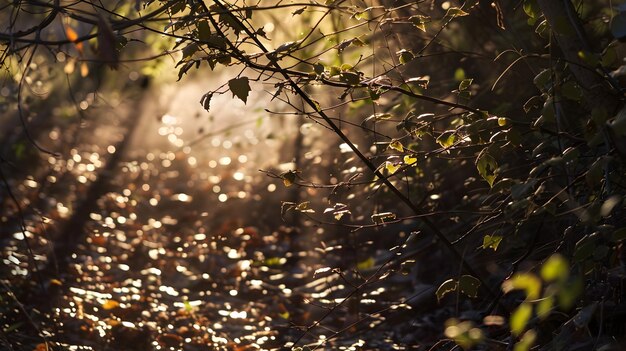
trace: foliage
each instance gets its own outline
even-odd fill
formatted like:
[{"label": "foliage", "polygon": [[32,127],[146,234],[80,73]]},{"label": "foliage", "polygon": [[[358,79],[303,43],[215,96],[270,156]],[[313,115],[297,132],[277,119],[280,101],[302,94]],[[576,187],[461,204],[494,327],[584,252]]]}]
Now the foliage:
[{"label": "foliage", "polygon": [[[338,277],[332,293],[310,296],[324,304],[330,294],[335,300],[326,313],[288,339],[288,347],[323,346],[345,337],[346,345],[355,342],[348,331],[378,327],[383,319],[369,325],[359,322],[380,317],[381,311],[359,312],[359,304],[384,284],[400,280],[407,288],[389,291],[394,306],[404,306],[419,293],[417,287],[425,284],[436,301],[419,311],[424,314],[439,308],[447,315],[436,331],[466,349],[491,342],[514,343],[517,350],[549,345],[557,349],[563,344],[604,345],[620,334],[616,316],[595,315],[596,307],[621,305],[624,260],[625,206],[626,112],[623,108],[625,70],[623,64],[624,12],[607,2],[525,0],[519,4],[500,1],[455,1],[411,2],[344,0],[291,3],[264,1],[253,4],[242,1],[151,0],[117,6],[92,3],[28,3],[38,12],[21,28],[14,22],[0,35],[4,76],[2,109],[15,112],[23,136],[10,141],[13,159],[22,159],[25,146],[47,152],[29,132],[27,107],[37,108],[37,81],[58,87],[62,77],[49,77],[36,63],[61,61],[66,77],[92,77],[91,85],[128,62],[142,60],[142,73],[156,76],[163,58],[147,59],[144,53],[175,58],[178,80],[223,67],[240,69],[218,88],[203,92],[200,103],[209,112],[216,97],[225,93],[246,103],[255,89],[267,91],[267,99],[279,101],[303,118],[298,131],[307,123],[319,133],[294,137],[297,145],[292,169],[270,169],[264,173],[293,193],[281,204],[281,217],[304,232],[318,226],[330,229],[317,248],[326,255],[337,247],[343,260],[324,272]],[[342,312],[356,317],[336,326],[329,339],[325,333],[325,319]],[[484,316],[505,317],[507,334],[488,325]],[[396,342],[403,339],[408,312],[392,327]],[[284,262],[279,256],[267,256],[262,263],[269,268],[281,267]],[[599,336],[595,341],[572,332],[579,329],[594,330]],[[556,305],[563,309],[555,324],[549,320]],[[4,11],[20,13],[19,3],[5,5]],[[306,152],[323,154],[316,164]],[[106,302],[102,308],[114,310],[116,301]],[[539,275],[522,271],[541,266]],[[412,279],[401,280],[408,267]],[[287,320],[294,313],[279,312]],[[65,23],[54,30],[62,16]],[[515,290],[525,291],[521,300]]]}]

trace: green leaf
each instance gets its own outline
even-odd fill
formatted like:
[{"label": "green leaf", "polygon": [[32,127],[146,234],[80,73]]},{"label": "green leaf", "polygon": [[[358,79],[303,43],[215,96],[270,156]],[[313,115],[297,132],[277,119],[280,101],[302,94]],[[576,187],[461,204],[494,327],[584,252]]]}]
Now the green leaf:
[{"label": "green leaf", "polygon": [[550,296],[545,297],[538,302],[536,306],[536,311],[537,317],[543,320],[549,316],[552,310],[554,303],[554,298],[552,295],[548,295]]},{"label": "green leaf", "polygon": [[465,72],[463,68],[460,67],[456,69],[454,73],[454,78],[455,80],[460,82],[466,78],[466,76]]},{"label": "green leaf", "polygon": [[591,52],[585,51],[579,51],[578,53],[578,57],[587,64],[592,67],[596,67],[600,62],[600,60],[597,55]]},{"label": "green leaf", "polygon": [[436,292],[437,298],[439,302],[445,295],[458,289],[462,293],[473,298],[477,296],[478,290],[480,283],[478,279],[470,275],[463,275],[458,279],[460,280],[452,279],[447,280],[440,285]]},{"label": "green leaf", "polygon": [[458,90],[461,91],[467,90],[471,85],[473,81],[472,77],[468,79],[464,79],[460,82]]},{"label": "green leaf", "polygon": [[314,72],[318,75],[322,75],[324,73],[325,69],[324,65],[322,63],[318,62],[319,63],[314,64],[313,69],[314,67]]},{"label": "green leaf", "polygon": [[355,86],[359,84],[360,82],[360,75],[355,73],[349,72],[344,72],[340,73],[340,80],[350,85]]},{"label": "green leaf", "polygon": [[415,27],[424,32],[426,32],[426,28],[425,24],[429,22],[430,22],[430,17],[422,15],[414,15],[410,17],[409,16],[409,20]]},{"label": "green leaf", "polygon": [[249,81],[247,77],[242,77],[238,78],[231,79],[228,83],[229,88],[233,95],[239,98],[245,103],[247,102],[247,98],[249,93],[251,89],[249,85]]},{"label": "green leaf", "polygon": [[[524,333],[524,334],[519,342],[514,345],[513,351],[529,351],[535,342],[537,336],[537,332],[534,330],[528,330],[528,331]],[[560,351],[560,348],[556,348],[559,349]]]},{"label": "green leaf", "polygon": [[457,17],[460,17],[469,15],[470,14],[466,12],[460,8],[456,7],[450,7],[447,11],[444,17],[444,21]]},{"label": "green leaf", "polygon": [[444,131],[436,140],[436,142],[440,144],[442,147],[447,148],[453,145],[456,139],[455,132],[453,131]]},{"label": "green leaf", "polygon": [[552,79],[552,70],[550,69],[545,69],[543,70],[537,74],[533,80],[533,82],[537,88],[541,91],[548,91],[550,87],[551,77]]},{"label": "green leaf", "polygon": [[191,312],[195,309],[194,308],[191,304],[186,298],[183,302],[184,308],[186,312]]},{"label": "green leaf", "polygon": [[483,239],[483,240],[482,248],[485,249],[490,248],[496,251],[503,238],[502,236],[490,235],[485,235]]},{"label": "green leaf", "polygon": [[483,179],[489,183],[490,187],[492,187],[496,177],[498,168],[498,165],[495,159],[489,154],[483,150],[479,155],[476,161],[476,166],[479,173]]},{"label": "green leaf", "polygon": [[537,0],[525,0],[523,6],[524,12],[532,19],[536,19],[540,17],[541,13],[540,7],[539,6],[537,2]]},{"label": "green leaf", "polygon": [[372,257],[368,257],[368,258],[362,261],[357,263],[357,267],[356,268],[361,271],[363,271],[371,269],[375,266],[375,259]]},{"label": "green leaf", "polygon": [[553,254],[543,265],[541,269],[541,276],[544,281],[548,282],[557,281],[562,282],[566,281],[569,276],[569,265],[566,259],[562,255],[558,254]]},{"label": "green leaf", "polygon": [[282,257],[269,257],[264,260],[264,264],[267,266],[279,266],[284,264],[285,262],[286,264],[286,258]]},{"label": "green leaf", "polygon": [[462,275],[459,280],[459,285],[460,292],[468,296],[473,298],[477,297],[478,289],[480,285],[480,281],[476,278],[470,275]]},{"label": "green leaf", "polygon": [[376,113],[372,115],[363,120],[363,123],[367,122],[371,120],[377,121],[390,119],[392,116],[392,114],[388,113]]},{"label": "green leaf", "polygon": [[583,282],[581,278],[576,278],[568,283],[559,290],[558,297],[559,304],[560,308],[567,311],[572,307],[582,292],[583,290]]},{"label": "green leaf", "polygon": [[[617,48],[614,46],[609,46],[605,51],[602,56],[601,65],[605,67],[613,67],[618,65],[620,60],[620,56],[617,51]],[[615,17],[613,22],[614,23],[615,21]],[[625,21],[626,23],[626,18]]]},{"label": "green leaf", "polygon": [[310,201],[306,201],[299,204],[295,207],[295,210],[300,212],[307,213],[315,213],[315,210],[309,207],[310,203]]},{"label": "green leaf", "polygon": [[582,90],[581,89],[576,82],[570,80],[561,85],[561,94],[565,97],[571,100],[576,101],[578,102],[582,100],[583,94]]},{"label": "green leaf", "polygon": [[597,235],[591,234],[593,235],[586,235],[577,242],[575,246],[573,260],[576,262],[581,262],[588,258],[592,256],[594,252],[596,247]]},{"label": "green leaf", "polygon": [[529,273],[519,273],[510,278],[503,282],[502,287],[503,291],[507,293],[513,290],[524,290],[526,293],[526,300],[533,300],[537,299],[540,295],[542,284],[540,279],[536,275]]},{"label": "green leaf", "polygon": [[456,291],[458,287],[458,283],[456,280],[452,279],[448,279],[440,285],[436,292],[437,300],[439,301],[447,294],[451,292]]},{"label": "green leaf", "polygon": [[620,242],[626,239],[626,227],[621,228],[617,229],[613,232],[611,240],[614,242]]},{"label": "green leaf", "polygon": [[511,314],[510,321],[510,328],[512,333],[517,336],[523,332],[527,325],[532,315],[532,306],[530,303],[524,302]]},{"label": "green leaf", "polygon": [[405,49],[402,49],[395,54],[397,54],[399,58],[399,62],[402,64],[405,64],[409,62],[414,59],[415,56],[409,51]]}]

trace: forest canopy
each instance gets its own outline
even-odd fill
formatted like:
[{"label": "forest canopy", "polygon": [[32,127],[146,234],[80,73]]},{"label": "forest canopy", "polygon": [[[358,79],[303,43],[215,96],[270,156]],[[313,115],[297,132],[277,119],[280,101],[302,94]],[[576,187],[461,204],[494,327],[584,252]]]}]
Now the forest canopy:
[{"label": "forest canopy", "polygon": [[0,211],[3,266],[0,270],[0,346],[10,350],[269,350],[273,349],[406,350],[620,350],[626,345],[626,306],[624,286],[626,275],[626,168],[625,51],[626,6],[603,0],[423,0],[229,1],[217,0],[97,1],[26,0],[0,2],[0,116],[2,127]]}]

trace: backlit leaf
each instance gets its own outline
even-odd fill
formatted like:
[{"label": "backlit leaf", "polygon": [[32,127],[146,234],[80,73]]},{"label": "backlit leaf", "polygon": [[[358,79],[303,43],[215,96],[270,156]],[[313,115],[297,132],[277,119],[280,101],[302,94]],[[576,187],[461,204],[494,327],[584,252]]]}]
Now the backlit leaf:
[{"label": "backlit leaf", "polygon": [[507,293],[513,290],[524,290],[526,293],[526,300],[533,300],[538,299],[540,295],[542,284],[540,279],[536,275],[529,273],[518,273],[511,278],[503,282],[502,286],[502,290]]},{"label": "backlit leaf", "polygon": [[394,213],[390,212],[381,212],[383,213],[372,214],[371,218],[373,222],[379,224],[383,224],[385,221],[392,220],[396,219],[396,215]]},{"label": "backlit leaf", "polygon": [[445,17],[444,15],[444,20],[446,19],[450,19],[452,18],[466,16],[470,14],[466,12],[460,8],[456,7],[450,7],[447,11]]},{"label": "backlit leaf", "polygon": [[385,168],[390,175],[394,174],[400,169],[401,165],[400,163],[397,164],[390,161],[386,161],[385,164]]},{"label": "backlit leaf", "polygon": [[453,145],[456,139],[454,132],[455,131],[447,131],[443,133],[435,140],[441,145],[441,146],[445,148],[449,147]]},{"label": "backlit leaf", "polygon": [[495,252],[503,238],[502,236],[492,235],[485,235],[483,239],[483,243],[482,245],[483,249],[492,248]]},{"label": "backlit leaf", "polygon": [[412,165],[416,163],[417,162],[417,158],[413,157],[409,155],[405,155],[403,158],[403,162],[407,165]]},{"label": "backlit leaf", "polygon": [[476,161],[476,166],[478,171],[482,178],[488,182],[490,186],[493,186],[498,168],[498,165],[496,161],[491,155],[484,151],[479,154],[479,155]]},{"label": "backlit leaf", "polygon": [[399,152],[403,152],[404,150],[404,148],[402,144],[399,140],[395,139],[389,144],[389,148],[393,149]]},{"label": "backlit leaf", "polygon": [[414,26],[424,32],[426,32],[426,28],[425,24],[429,22],[430,21],[430,17],[421,15],[415,15],[410,17],[409,16],[409,21],[413,23]]},{"label": "backlit leaf", "polygon": [[89,70],[88,66],[86,62],[81,62],[80,69],[80,73],[81,77],[87,77],[89,74]]},{"label": "backlit leaf", "polygon": [[547,282],[555,281],[559,281],[564,282],[569,276],[569,266],[567,261],[562,255],[558,254],[554,254],[544,263],[541,269],[541,277]]},{"label": "backlit leaf", "polygon": [[375,261],[373,257],[372,257],[367,258],[367,259],[357,263],[357,267],[356,268],[361,271],[372,269],[375,265]]},{"label": "backlit leaf", "polygon": [[293,185],[296,179],[296,171],[288,171],[286,172],[285,172],[280,175],[283,180],[284,185],[287,187]]},{"label": "backlit leaf", "polygon": [[332,269],[329,267],[323,267],[315,270],[313,276],[314,277],[319,274],[325,273],[330,271]]},{"label": "backlit leaf", "polygon": [[536,306],[536,311],[537,317],[543,320],[544,319],[548,317],[552,309],[554,303],[554,299],[552,295],[545,297],[538,302]]},{"label": "backlit leaf", "polygon": [[102,304],[102,308],[105,310],[111,310],[116,308],[119,306],[119,302],[109,299]]},{"label": "backlit leaf", "polygon": [[82,42],[76,42],[79,38],[77,33],[73,28],[68,25],[64,26],[66,37],[69,41],[74,42],[75,46],[81,55],[83,51],[83,46]]},{"label": "backlit leaf", "polygon": [[452,279],[448,279],[440,285],[436,292],[436,295],[439,302],[446,294],[447,294],[454,291],[458,288],[458,283],[456,280]]},{"label": "backlit leaf", "polygon": [[463,91],[468,89],[471,86],[473,79],[469,78],[471,79],[464,79],[460,82],[459,87],[459,91]]},{"label": "backlit leaf", "polygon": [[510,327],[511,331],[515,336],[519,335],[523,332],[527,325],[532,315],[532,304],[525,302],[518,306],[518,308],[511,314],[510,321]]},{"label": "backlit leaf", "polygon": [[534,330],[527,330],[521,338],[521,340],[514,345],[513,351],[528,351],[534,344],[537,336],[537,332]]},{"label": "backlit leaf", "polygon": [[401,64],[405,64],[409,62],[414,59],[414,55],[409,51],[405,49],[403,49],[395,53],[398,55],[399,61]]}]

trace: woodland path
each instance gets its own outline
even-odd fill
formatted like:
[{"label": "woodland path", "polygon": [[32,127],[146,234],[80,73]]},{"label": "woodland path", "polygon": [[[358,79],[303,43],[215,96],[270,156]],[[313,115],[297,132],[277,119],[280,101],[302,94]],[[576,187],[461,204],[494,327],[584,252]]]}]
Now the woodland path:
[{"label": "woodland path", "polygon": [[[281,349],[295,340],[322,346],[327,338],[341,337],[325,344],[348,350],[366,344],[374,349],[395,349],[393,339],[413,343],[420,334],[398,330],[385,332],[386,337],[375,338],[360,331],[375,328],[385,320],[378,312],[411,308],[402,302],[402,284],[389,288],[374,284],[344,305],[342,300],[353,293],[359,281],[327,271],[316,275],[317,268],[343,266],[341,254],[318,249],[336,239],[315,228],[291,228],[281,219],[281,201],[292,196],[279,179],[270,178],[257,170],[273,168],[277,173],[291,168],[288,144],[296,124],[267,117],[267,96],[254,89],[246,105],[226,94],[213,97],[210,114],[203,110],[197,100],[209,87],[198,77],[182,84],[156,84],[126,106],[128,118],[106,119],[79,137],[71,160],[63,160],[62,166],[73,165],[55,184],[64,191],[51,187],[46,194],[53,199],[51,220],[66,224],[55,243],[55,255],[46,254],[46,233],[36,233],[29,241],[44,262],[42,274],[50,271],[60,279],[30,279],[13,269],[10,273],[27,281],[5,289],[19,297],[27,296],[23,306],[27,311],[36,300],[37,312],[27,321],[20,311],[4,317],[7,324],[28,330],[29,324],[42,323],[40,328],[3,341],[13,350],[30,350],[43,339],[32,334],[47,335],[46,340],[60,349],[87,350],[236,350]],[[28,260],[17,232],[2,256],[12,256],[28,272]],[[44,286],[45,294],[37,293],[39,284]],[[81,182],[81,176],[95,181]],[[123,126],[134,125],[132,132]]]}]

